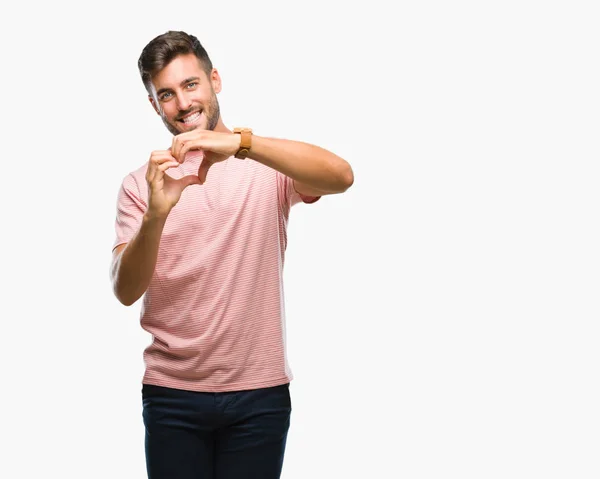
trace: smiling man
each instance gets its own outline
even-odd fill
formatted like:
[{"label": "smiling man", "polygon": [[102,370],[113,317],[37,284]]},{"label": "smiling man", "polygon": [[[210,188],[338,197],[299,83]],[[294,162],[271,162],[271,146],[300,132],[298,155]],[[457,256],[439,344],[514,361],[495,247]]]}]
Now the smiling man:
[{"label": "smiling man", "polygon": [[221,92],[221,78],[196,36],[170,31],[153,39],[144,49],[137,64],[152,106],[174,138],[167,149],[152,151],[147,162],[124,177],[118,196],[111,278],[116,298],[127,307],[143,297],[140,324],[154,339],[144,352],[145,371],[142,383],[146,462],[149,479],[226,478],[280,478],[291,411],[289,384],[293,377],[286,358],[283,268],[287,239],[286,229],[290,208],[297,203],[313,204],[324,195],[342,193],[354,183],[351,165],[334,153],[304,142],[258,136],[248,127],[230,129],[224,125],[216,95]]}]

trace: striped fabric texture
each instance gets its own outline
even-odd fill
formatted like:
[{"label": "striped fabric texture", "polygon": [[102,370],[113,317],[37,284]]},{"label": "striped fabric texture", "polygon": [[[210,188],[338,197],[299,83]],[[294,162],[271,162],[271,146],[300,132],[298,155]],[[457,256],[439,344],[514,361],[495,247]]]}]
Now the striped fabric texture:
[{"label": "striped fabric texture", "polygon": [[[217,392],[244,390],[281,385],[294,379],[286,356],[286,339],[283,270],[287,238],[287,227],[291,206],[300,202],[313,203],[320,197],[303,197],[296,192],[290,178],[253,160],[240,160],[232,157],[211,167],[204,185],[191,185],[184,190],[180,200],[168,216],[161,239],[156,268],[148,289],[142,298],[140,321],[142,328],[152,334],[152,343],[143,351],[145,370],[142,383],[194,391]],[[147,204],[146,164],[124,178],[118,193],[114,247],[129,242],[139,229]],[[200,152],[190,152],[180,166],[166,171],[173,179],[196,173],[203,156]]]}]

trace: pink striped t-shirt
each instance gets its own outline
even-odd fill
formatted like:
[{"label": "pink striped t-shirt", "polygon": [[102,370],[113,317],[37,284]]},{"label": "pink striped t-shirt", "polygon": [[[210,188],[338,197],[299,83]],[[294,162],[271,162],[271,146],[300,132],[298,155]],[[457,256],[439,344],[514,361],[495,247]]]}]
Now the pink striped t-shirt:
[{"label": "pink striped t-shirt", "polygon": [[[154,337],[144,352],[145,371],[142,383],[195,391],[218,392],[253,389],[281,385],[294,379],[286,357],[286,341],[283,269],[287,238],[286,230],[291,206],[299,202],[314,203],[320,197],[304,197],[295,192],[292,179],[251,159],[241,160],[232,157],[211,167],[204,185],[191,185],[184,190],[178,203],[169,214],[162,234],[155,271],[143,299],[140,315],[140,325]],[[118,194],[114,247],[129,242],[139,229],[147,204],[146,164],[125,177]],[[183,164],[166,172],[174,178],[196,173],[203,155],[196,151],[188,154]]]}]

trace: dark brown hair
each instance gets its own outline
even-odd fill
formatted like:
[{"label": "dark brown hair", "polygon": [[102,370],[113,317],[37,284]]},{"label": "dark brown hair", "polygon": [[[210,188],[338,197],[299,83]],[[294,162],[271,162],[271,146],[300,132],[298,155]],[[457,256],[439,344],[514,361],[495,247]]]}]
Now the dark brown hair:
[{"label": "dark brown hair", "polygon": [[138,68],[145,87],[149,94],[151,93],[151,84],[152,78],[172,61],[177,55],[190,54],[194,54],[198,59],[203,70],[209,77],[213,68],[212,63],[206,51],[197,38],[182,31],[169,31],[156,37],[148,43],[142,52],[138,60]]}]

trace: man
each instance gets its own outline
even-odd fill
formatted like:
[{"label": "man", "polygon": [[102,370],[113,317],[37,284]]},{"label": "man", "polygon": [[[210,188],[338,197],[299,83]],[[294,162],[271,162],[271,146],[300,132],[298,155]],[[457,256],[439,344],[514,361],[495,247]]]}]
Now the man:
[{"label": "man", "polygon": [[343,192],[353,184],[353,171],[347,162],[334,154],[312,144],[257,136],[248,128],[231,130],[224,125],[216,95],[221,91],[221,78],[197,38],[182,32],[168,32],[153,39],[143,50],[137,63],[152,106],[174,137],[169,149],[152,151],[148,162],[125,177],[119,191],[111,277],[115,295],[125,305],[131,305],[143,296],[140,325],[154,337],[151,345],[144,351],[145,369],[142,388],[147,474],[153,479],[246,478],[280,478],[291,410],[289,384],[293,377],[287,363],[285,345],[285,320],[282,272],[287,241],[286,228],[290,207],[299,202],[314,203],[323,195]]}]

